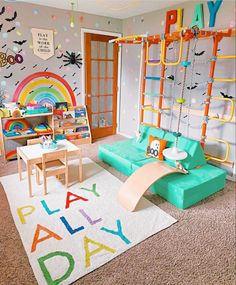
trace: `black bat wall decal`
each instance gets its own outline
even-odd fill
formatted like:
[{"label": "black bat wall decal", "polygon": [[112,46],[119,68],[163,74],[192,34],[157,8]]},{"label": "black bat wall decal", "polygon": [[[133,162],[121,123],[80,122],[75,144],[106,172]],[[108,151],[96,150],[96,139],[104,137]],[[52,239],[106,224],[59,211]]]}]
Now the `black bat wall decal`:
[{"label": "black bat wall decal", "polygon": [[16,27],[12,27],[11,29],[7,30],[7,33],[9,33],[16,29]]},{"label": "black bat wall decal", "polygon": [[27,42],[27,40],[24,40],[20,41],[13,41],[13,43],[14,43],[21,46],[22,45]]},{"label": "black bat wall decal", "polygon": [[223,98],[229,99],[233,99],[234,97],[228,95],[222,92],[219,93],[223,96]]},{"label": "black bat wall decal", "polygon": [[0,32],[1,32],[3,25],[2,23],[0,26]]},{"label": "black bat wall decal", "polygon": [[9,22],[14,21],[17,17],[17,13],[15,10],[14,15],[12,18],[6,18],[5,20]]},{"label": "black bat wall decal", "polygon": [[196,86],[198,85],[193,85],[195,86],[190,86],[192,87],[188,86],[187,88],[188,90],[192,90],[198,87]]},{"label": "black bat wall decal", "polygon": [[13,73],[10,73],[10,75],[6,76],[3,77],[6,78],[6,79],[12,77]]},{"label": "black bat wall decal", "polygon": [[196,71],[196,75],[200,75],[199,76],[202,74],[197,72]]},{"label": "black bat wall decal", "polygon": [[61,55],[57,57],[57,59],[61,59],[63,56],[63,54],[61,54]]},{"label": "black bat wall decal", "polygon": [[3,15],[5,12],[5,7],[3,6],[0,12],[0,15]]},{"label": "black bat wall decal", "polygon": [[195,56],[200,56],[204,54],[206,52],[204,51],[203,51],[199,53],[195,52]]}]

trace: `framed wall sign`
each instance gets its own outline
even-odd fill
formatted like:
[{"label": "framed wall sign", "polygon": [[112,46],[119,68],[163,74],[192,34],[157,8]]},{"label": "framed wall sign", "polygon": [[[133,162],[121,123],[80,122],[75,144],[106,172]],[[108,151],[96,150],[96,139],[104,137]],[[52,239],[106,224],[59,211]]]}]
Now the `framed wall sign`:
[{"label": "framed wall sign", "polygon": [[33,42],[33,50],[34,54],[44,60],[46,60],[48,59],[54,55],[54,35],[53,30],[49,30],[32,28],[31,30],[32,34]]}]

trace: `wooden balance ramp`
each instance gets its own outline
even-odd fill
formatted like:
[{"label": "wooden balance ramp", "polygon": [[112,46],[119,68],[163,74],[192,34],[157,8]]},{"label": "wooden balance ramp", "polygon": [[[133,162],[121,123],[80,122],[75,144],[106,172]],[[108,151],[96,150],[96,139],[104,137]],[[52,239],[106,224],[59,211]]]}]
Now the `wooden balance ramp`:
[{"label": "wooden balance ramp", "polygon": [[162,162],[155,162],[153,163],[147,164],[141,167],[132,174],[126,181],[123,185],[118,194],[118,201],[123,207],[129,211],[134,211],[139,201],[144,194],[149,188],[153,184],[161,178],[174,173],[180,173],[185,174],[184,172],[178,169],[170,167]]}]

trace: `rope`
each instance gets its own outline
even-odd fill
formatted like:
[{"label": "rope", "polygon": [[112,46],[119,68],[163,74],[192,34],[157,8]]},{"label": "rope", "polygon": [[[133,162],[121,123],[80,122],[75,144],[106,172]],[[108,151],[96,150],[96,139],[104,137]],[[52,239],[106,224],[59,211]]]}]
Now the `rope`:
[{"label": "rope", "polygon": [[[194,84],[193,83],[194,68],[195,66],[196,58],[195,54],[198,41],[198,39],[199,38],[195,37],[194,44],[192,51],[193,58],[192,61],[192,65],[190,81],[190,87]],[[189,133],[190,119],[190,109],[192,105],[192,101],[191,103],[192,97],[192,89],[190,88],[189,93],[189,99],[188,110],[187,117],[188,115],[187,130],[187,137],[189,137]]]},{"label": "rope", "polygon": [[[178,121],[177,124],[177,132],[176,130],[177,135],[175,143],[176,148],[177,147],[178,139],[179,138],[178,134],[179,134],[181,118],[182,112],[183,103],[179,103]],[[184,100],[184,93],[186,84],[187,68],[186,66],[184,69],[184,73],[181,88],[181,92],[179,100],[180,99]],[[187,62],[189,57],[190,45],[190,41],[188,41],[187,50],[185,60]]]}]

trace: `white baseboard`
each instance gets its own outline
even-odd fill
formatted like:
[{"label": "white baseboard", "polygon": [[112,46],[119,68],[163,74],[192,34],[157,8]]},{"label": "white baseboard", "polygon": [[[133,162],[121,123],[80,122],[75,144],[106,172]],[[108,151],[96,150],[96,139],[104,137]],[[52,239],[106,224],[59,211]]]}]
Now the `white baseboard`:
[{"label": "white baseboard", "polygon": [[117,135],[118,134],[127,138],[133,138],[133,136],[128,135],[124,133],[117,131]]}]

